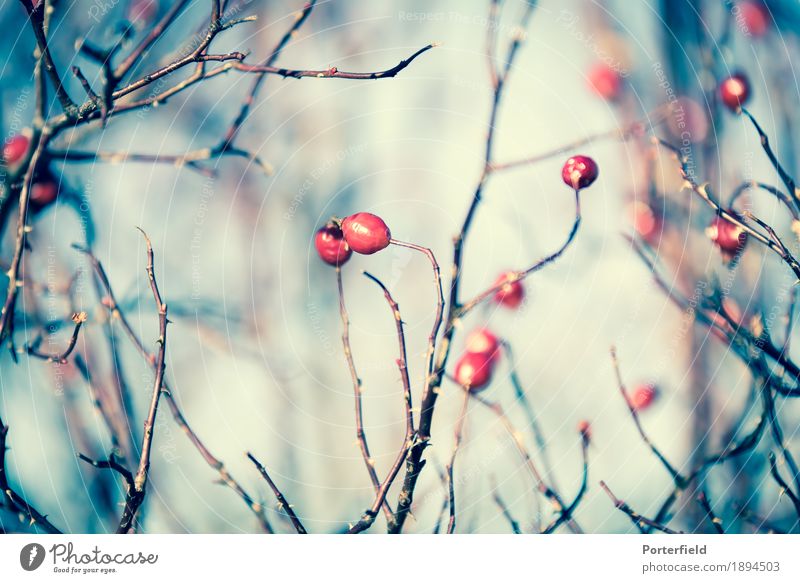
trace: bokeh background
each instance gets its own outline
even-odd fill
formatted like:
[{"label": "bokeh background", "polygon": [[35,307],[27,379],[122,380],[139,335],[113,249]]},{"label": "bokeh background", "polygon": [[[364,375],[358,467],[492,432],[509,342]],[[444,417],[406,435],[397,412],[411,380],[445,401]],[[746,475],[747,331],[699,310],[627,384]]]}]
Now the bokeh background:
[{"label": "bokeh background", "polygon": [[[21,295],[17,344],[36,338],[44,318],[65,318],[73,308],[55,289],[78,273],[73,305],[90,315],[77,349],[88,352],[99,383],[111,378],[103,320],[85,260],[70,244],[91,242],[137,332],[154,347],[159,328],[147,280],[141,226],[152,239],[161,291],[171,310],[167,374],[171,388],[195,431],[247,489],[268,504],[279,530],[292,531],[278,516],[271,493],[243,454],[250,450],[265,464],[310,531],[336,532],[357,519],[373,498],[355,439],[353,392],[342,349],[335,274],[313,251],[313,232],[331,217],[366,210],[383,216],[395,237],[433,248],[448,276],[451,246],[481,171],[491,94],[486,61],[488,0],[358,2],[323,0],[280,57],[282,66],[363,71],[386,69],[432,40],[441,43],[391,80],[267,79],[237,142],[272,165],[272,176],[239,157],[208,162],[213,178],[190,167],[147,163],[56,163],[63,200],[35,217],[25,276],[41,285]],[[800,9],[795,2],[768,2],[767,32],[757,36],[743,24],[739,1],[592,2],[543,0],[537,7],[509,81],[497,124],[495,156],[500,161],[534,155],[643,120],[645,137],[597,140],[576,150],[597,159],[601,178],[582,196],[584,225],[565,256],[525,282],[526,302],[515,312],[490,303],[461,322],[453,356],[462,350],[465,331],[486,324],[513,346],[522,382],[545,435],[554,480],[569,499],[582,478],[578,421],[591,422],[589,490],[575,517],[587,532],[631,532],[635,530],[597,485],[601,479],[640,513],[653,515],[673,483],[639,437],[617,388],[608,348],[616,344],[627,383],[656,383],[660,397],[641,417],[647,431],[675,466],[688,468],[694,456],[722,448],[740,422],[744,432],[756,423],[751,376],[727,348],[666,298],[631,247],[631,201],[646,199],[652,186],[684,212],[655,245],[675,286],[713,277],[732,280],[730,295],[748,315],[775,308],[783,318],[793,280],[787,269],[755,247],[731,270],[703,232],[713,213],[682,184],[673,159],[661,154],[649,165],[648,134],[682,145],[684,137],[651,113],[679,96],[690,115],[690,140],[698,181],[710,180],[724,196],[744,179],[779,183],[750,124],[713,103],[714,87],[725,72],[745,70],[753,86],[752,108],[790,172],[795,171],[798,88],[794,67]],[[111,444],[84,382],[69,368],[21,356],[16,365],[6,351],[0,358],[3,419],[10,427],[7,464],[13,483],[58,526],[71,532],[113,532],[124,485],[76,459],[76,452],[103,459]],[[354,256],[343,270],[354,358],[364,384],[365,426],[380,477],[388,470],[405,432],[394,323],[383,296],[360,272],[374,273],[392,290],[404,317],[415,403],[419,403],[425,347],[435,308],[429,265],[421,255],[392,247],[374,256]],[[463,287],[466,297],[485,289],[504,270],[527,266],[559,246],[573,221],[572,195],[559,176],[566,154],[496,175],[490,184],[466,245]],[[156,427],[151,482],[141,528],[145,532],[254,532],[258,525],[244,504],[216,478],[162,406]],[[252,82],[246,74],[232,72],[201,84],[165,104],[62,139],[61,148],[174,154],[215,145],[233,119]],[[540,506],[526,471],[502,426],[487,409],[471,407],[456,468],[459,532],[510,532],[491,495],[496,488],[522,526],[532,529]],[[735,513],[742,505],[789,530],[793,509],[769,477],[764,454],[773,445],[765,438],[754,454],[710,471],[705,482],[718,514],[736,533],[755,530]],[[32,122],[33,39],[18,0],[1,1],[0,95],[4,136],[16,134]],[[98,72],[74,51],[76,38],[107,46],[126,15],[127,2],[74,2],[59,0],[50,31],[56,63],[63,70],[78,63],[95,83]],[[437,408],[432,443],[407,531],[433,531],[446,493],[437,471],[449,458],[461,392],[446,380]],[[215,51],[246,50],[259,62],[291,24],[301,1],[242,2],[240,16],[259,15],[215,40]],[[195,1],[137,69],[142,73],[183,48],[208,19],[208,2]],[[119,333],[122,371],[134,397],[133,425],[140,430],[152,388],[152,371]],[[513,392],[504,360],[484,396],[505,406],[533,452],[538,450]],[[590,88],[587,75],[598,62],[614,63],[623,76],[622,95],[614,102],[602,99]],[[787,218],[769,195],[752,194],[752,209],[794,241]],[[501,61],[525,2],[507,0],[496,29]],[[778,402],[789,448],[798,451],[799,406],[787,399]],[[675,518],[679,528],[707,530],[689,510]],[[3,531],[26,531],[12,514],[0,508]],[[6,227],[1,257],[10,257],[14,241]],[[69,336],[68,326],[50,338],[55,351]],[[64,199],[67,191],[83,202],[80,213]]]}]

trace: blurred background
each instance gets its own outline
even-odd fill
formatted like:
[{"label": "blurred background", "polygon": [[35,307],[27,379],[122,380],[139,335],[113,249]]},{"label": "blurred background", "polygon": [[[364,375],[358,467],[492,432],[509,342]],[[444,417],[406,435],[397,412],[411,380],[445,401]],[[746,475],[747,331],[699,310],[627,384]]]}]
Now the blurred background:
[{"label": "blurred background", "polygon": [[[90,245],[104,265],[121,306],[149,349],[155,350],[159,322],[147,279],[141,226],[154,242],[156,275],[170,311],[166,379],[193,430],[254,498],[264,501],[277,531],[292,532],[278,514],[272,494],[244,454],[258,456],[311,532],[340,532],[370,505],[374,495],[356,442],[352,387],[343,351],[335,272],[316,256],[312,235],[331,217],[366,211],[381,215],[396,238],[432,248],[449,280],[452,245],[481,172],[492,94],[486,59],[487,28],[495,27],[498,61],[503,62],[526,1],[505,0],[498,23],[488,21],[489,0],[361,2],[322,0],[282,53],[278,64],[296,69],[385,70],[432,41],[441,43],[392,79],[372,81],[267,77],[236,142],[272,166],[271,176],[245,158],[224,157],[195,166],[129,161],[51,162],[59,184],[59,201],[34,215],[15,335],[17,347],[33,341],[48,324],[81,309],[89,315],[76,347],[97,384],[126,383],[132,396],[131,425],[139,436],[152,389],[153,372],[118,328],[112,340],[121,359],[115,371],[90,265],[70,244]],[[674,466],[685,470],[755,426],[759,415],[751,373],[727,346],[666,297],[632,247],[642,203],[655,210],[664,226],[649,240],[670,285],[691,295],[718,280],[745,318],[773,313],[775,339],[782,343],[794,277],[779,260],[752,243],[738,262],[726,264],[704,231],[714,212],[684,185],[675,160],[651,147],[651,134],[688,150],[698,183],[708,181],[723,200],[745,179],[780,184],[750,122],[719,105],[716,86],[732,72],[744,71],[753,89],[749,105],[790,174],[796,170],[798,4],[683,0],[604,2],[543,0],[536,8],[510,76],[497,121],[495,155],[498,162],[532,156],[603,133],[610,135],[541,161],[494,175],[464,248],[463,295],[468,298],[491,285],[502,271],[527,267],[561,245],[573,221],[573,196],[559,176],[564,159],[576,152],[595,158],[601,176],[582,196],[584,224],[565,256],[525,281],[525,303],[515,311],[490,302],[459,322],[449,372],[471,328],[486,326],[513,346],[517,372],[545,438],[550,477],[568,500],[582,481],[580,420],[591,423],[589,488],[574,517],[587,533],[635,532],[636,528],[598,486],[599,479],[646,517],[655,515],[674,483],[640,438],[617,385],[608,349],[615,344],[626,384],[657,386],[657,399],[640,414],[645,430]],[[77,453],[104,460],[113,446],[87,384],[74,367],[0,355],[0,414],[9,428],[6,465],[11,483],[58,527],[69,532],[113,532],[125,491],[118,477],[77,460]],[[365,429],[379,477],[386,475],[405,431],[394,322],[383,295],[360,271],[379,276],[397,299],[404,319],[415,405],[420,402],[425,346],[436,306],[429,265],[419,253],[393,246],[373,256],[354,256],[342,270],[353,354],[363,385]],[[215,146],[235,117],[253,79],[235,70],[201,83],[161,105],[59,136],[60,150],[177,154]],[[142,532],[255,532],[259,524],[235,493],[221,484],[162,405],[156,423],[150,489],[139,526]],[[511,532],[492,495],[497,491],[525,531],[552,518],[497,416],[474,403],[469,410],[454,479],[461,533]],[[760,532],[755,515],[784,531],[797,527],[793,508],[770,477],[766,454],[774,445],[766,435],[752,451],[709,471],[701,481],[729,532]],[[19,0],[0,0],[0,106],[6,139],[32,125],[34,40]],[[49,32],[55,63],[63,72],[77,63],[92,83],[99,83],[99,68],[75,50],[77,38],[111,46],[131,13],[127,2],[57,1]],[[434,531],[447,493],[439,474],[451,455],[460,388],[445,380],[434,419],[433,436],[406,532]],[[249,50],[248,62],[261,62],[291,25],[302,2],[228,2],[238,17],[259,16],[218,36],[213,51]],[[137,67],[138,76],[193,48],[192,38],[208,24],[208,1],[192,1]],[[483,396],[503,405],[538,461],[543,458],[511,385],[509,359],[503,358]],[[746,192],[743,200],[796,250],[790,218],[770,193]],[[788,449],[797,452],[800,409],[790,398],[777,401]],[[677,529],[710,531],[690,500],[671,523]],[[4,271],[13,252],[15,212],[4,223],[2,256]],[[72,327],[61,326],[43,344],[56,353],[67,344]],[[5,507],[0,522],[6,532],[28,531]],[[627,141],[612,135],[638,121],[643,128]],[[186,76],[189,70],[167,78],[162,90]],[[80,84],[69,76],[69,92],[81,96]],[[680,104],[663,120],[663,104]],[[402,474],[388,499],[395,505]],[[75,275],[71,300],[62,292]]]}]

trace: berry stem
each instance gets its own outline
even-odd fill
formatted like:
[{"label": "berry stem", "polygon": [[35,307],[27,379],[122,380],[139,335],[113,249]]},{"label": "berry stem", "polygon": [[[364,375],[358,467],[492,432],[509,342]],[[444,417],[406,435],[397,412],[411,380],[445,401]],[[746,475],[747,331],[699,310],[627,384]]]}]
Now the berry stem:
[{"label": "berry stem", "polygon": [[423,395],[427,394],[432,379],[436,339],[443,320],[444,302],[444,298],[440,267],[431,249],[411,243],[401,241],[391,238],[390,243],[401,247],[405,247],[422,253],[426,255],[430,262],[433,270],[435,291],[437,298],[437,307],[432,328],[429,337],[428,346],[425,359],[426,363],[424,388],[423,389]]},{"label": "berry stem", "polygon": [[448,486],[449,504],[449,519],[448,523],[447,534],[453,534],[455,529],[456,522],[454,480],[453,475],[455,460],[463,438],[463,432],[467,416],[470,396],[470,392],[468,389],[464,391],[464,397],[460,413],[457,419],[454,431],[454,445],[450,460],[446,468]]},{"label": "berry stem", "polygon": [[570,231],[564,243],[554,252],[541,259],[526,269],[521,271],[513,272],[513,277],[492,286],[465,303],[458,308],[458,314],[461,318],[484,301],[493,296],[505,285],[521,280],[538,271],[560,257],[573,242],[577,234],[581,221],[580,191],[576,188],[575,193],[575,218]]}]

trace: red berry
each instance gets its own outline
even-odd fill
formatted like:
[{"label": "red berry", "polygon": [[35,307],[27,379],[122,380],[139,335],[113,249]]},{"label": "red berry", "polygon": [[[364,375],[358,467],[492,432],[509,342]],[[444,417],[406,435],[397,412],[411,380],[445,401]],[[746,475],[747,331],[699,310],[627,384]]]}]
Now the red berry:
[{"label": "red berry", "polygon": [[567,160],[562,169],[562,179],[567,185],[576,190],[588,187],[597,179],[599,172],[598,166],[594,160],[587,156],[580,155],[571,157]]},{"label": "red berry", "polygon": [[747,234],[742,228],[735,224],[720,216],[716,216],[712,222],[706,230],[707,236],[717,245],[724,256],[729,259],[742,251],[747,241]]},{"label": "red berry", "polygon": [[767,8],[763,2],[755,0],[753,1],[745,1],[739,3],[739,8],[745,32],[755,37],[761,37],[765,35],[769,28],[770,20],[770,16]]},{"label": "red berry", "polygon": [[158,10],[158,2],[155,0],[133,0],[129,6],[127,13],[127,20],[131,23],[141,25],[145,25],[152,21],[156,15]]},{"label": "red berry", "polygon": [[750,87],[747,79],[743,74],[737,73],[727,78],[720,83],[719,90],[720,97],[725,106],[733,112],[737,112],[748,100],[750,96]]},{"label": "red berry", "polygon": [[480,354],[472,353],[465,353],[457,362],[455,370],[455,379],[460,385],[469,390],[476,391],[485,387],[491,379],[493,368],[493,360]]},{"label": "red berry", "polygon": [[504,283],[495,294],[493,298],[495,302],[508,308],[515,309],[519,307],[524,299],[525,293],[524,288],[521,281],[512,281],[516,276],[514,272],[507,272],[500,275],[494,283],[494,286]]},{"label": "red berry", "polygon": [[584,441],[588,442],[591,438],[591,427],[590,423],[586,420],[580,420],[577,426],[577,429],[580,434],[584,440]]},{"label": "red berry", "polygon": [[330,222],[317,231],[315,237],[315,247],[321,259],[330,265],[336,266],[340,266],[347,262],[352,254],[351,250],[344,238],[342,231],[336,224]]},{"label": "red berry", "polygon": [[604,63],[598,63],[591,68],[588,74],[588,79],[589,85],[597,95],[607,100],[612,101],[619,97],[622,89],[622,79],[617,71]]},{"label": "red berry", "polygon": [[655,386],[651,384],[646,384],[640,386],[635,389],[630,399],[632,407],[637,411],[643,411],[650,407],[657,396],[658,392]]},{"label": "red berry", "polygon": [[58,198],[58,185],[53,181],[48,179],[41,182],[37,182],[32,185],[29,197],[30,205],[35,209],[41,209],[53,203]]},{"label": "red berry", "polygon": [[345,218],[342,222],[342,229],[345,239],[352,250],[358,253],[368,255],[375,253],[387,247],[391,239],[391,232],[383,220],[374,214],[361,212]]},{"label": "red berry", "polygon": [[20,161],[26,154],[31,140],[26,136],[21,134],[17,134],[6,141],[2,153],[6,165],[13,165]]},{"label": "red berry", "polygon": [[663,219],[654,212],[650,205],[641,201],[636,201],[631,204],[631,212],[634,228],[639,237],[640,237],[650,245],[653,246],[657,245],[663,228]]},{"label": "red berry", "polygon": [[486,328],[479,328],[474,330],[467,336],[465,349],[466,353],[480,355],[494,362],[500,357],[500,344],[496,336]]}]

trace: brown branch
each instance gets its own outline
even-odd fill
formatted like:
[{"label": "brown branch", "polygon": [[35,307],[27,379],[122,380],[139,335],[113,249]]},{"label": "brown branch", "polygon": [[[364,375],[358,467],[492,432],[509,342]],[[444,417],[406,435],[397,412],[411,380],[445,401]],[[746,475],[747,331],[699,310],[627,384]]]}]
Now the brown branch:
[{"label": "brown branch", "polygon": [[349,528],[348,534],[357,534],[369,528],[373,523],[385,501],[387,494],[399,472],[409,453],[416,446],[416,442],[406,443],[406,446],[400,451],[387,476],[380,486],[372,505],[357,523]]},{"label": "brown branch", "polygon": [[454,466],[456,457],[461,445],[463,435],[463,431],[468,411],[470,393],[467,389],[464,393],[463,403],[461,410],[457,419],[454,431],[454,445],[450,460],[446,467],[446,473],[448,486],[449,504],[449,519],[448,523],[447,534],[454,534],[456,522],[455,501],[454,476]]},{"label": "brown branch", "polygon": [[27,245],[28,227],[27,222],[29,197],[33,182],[34,173],[52,135],[45,126],[38,136],[35,131],[32,140],[32,144],[38,142],[28,162],[24,176],[18,202],[18,213],[14,255],[10,267],[7,272],[8,282],[6,297],[0,315],[0,344],[8,335],[13,352],[13,323],[18,293],[23,284],[21,277],[21,270],[24,252]]},{"label": "brown branch", "polygon": [[47,156],[61,161],[75,163],[93,163],[98,161],[113,164],[118,164],[126,162],[168,164],[178,167],[186,166],[207,177],[215,176],[215,171],[200,164],[200,162],[216,160],[226,156],[244,158],[254,162],[267,176],[272,175],[272,167],[257,155],[248,151],[232,147],[223,150],[216,148],[205,148],[188,151],[182,154],[156,154],[138,153],[123,151],[116,152],[100,151],[50,150]]},{"label": "brown branch", "polygon": [[521,404],[529,425],[541,457],[545,477],[549,479],[551,483],[556,484],[555,477],[549,457],[546,441],[538,419],[528,398],[517,370],[516,363],[513,350],[510,343],[505,340],[501,340],[501,344],[509,363],[509,376],[515,395],[517,401]]},{"label": "brown branch", "polygon": [[457,311],[460,317],[464,316],[478,305],[495,295],[500,289],[509,284],[522,280],[558,259],[569,247],[575,239],[581,223],[580,191],[575,189],[575,218],[567,237],[563,244],[554,252],[539,260],[531,266],[524,270],[512,272],[508,277],[490,287],[459,307]]},{"label": "brown branch", "polygon": [[177,0],[171,6],[158,23],[153,26],[145,37],[118,66],[113,73],[113,78],[118,80],[123,79],[128,72],[132,69],[145,53],[163,34],[170,25],[173,24],[179,14],[188,4],[188,0]]},{"label": "brown branch", "polygon": [[[351,348],[349,334],[349,317],[344,298],[344,292],[342,279],[341,268],[337,266],[336,271],[338,295],[339,299],[340,316],[342,323],[342,343],[353,386],[355,411],[356,436],[365,466],[377,496],[380,491],[380,481],[374,467],[374,461],[371,455],[363,423],[362,388],[362,383],[356,370]],[[388,521],[392,519],[394,513],[385,498],[381,505]]]},{"label": "brown branch", "polygon": [[619,390],[626,404],[639,434],[642,440],[645,444],[662,464],[678,487],[685,487],[687,480],[678,470],[674,468],[658,448],[652,442],[644,430],[641,424],[638,413],[628,394],[622,377],[615,347],[611,346],[610,353]]},{"label": "brown branch", "polygon": [[[654,138],[655,142],[667,148],[678,162],[682,178],[686,181],[686,185],[711,207],[722,218],[736,225],[757,241],[771,250],[785,262],[800,280],[800,263],[786,248],[782,243],[778,243],[772,238],[763,234],[752,227],[740,217],[724,208],[720,204],[715,198],[709,184],[698,184],[687,166],[687,161],[678,148],[658,138]],[[762,221],[757,221],[761,225],[767,224]],[[754,218],[752,214],[748,214],[750,218]]]},{"label": "brown branch", "polygon": [[546,483],[541,473],[536,466],[531,455],[524,444],[522,435],[515,427],[501,405],[487,400],[479,394],[468,392],[469,396],[493,412],[501,422],[514,443],[515,447],[525,463],[527,469],[532,477],[537,489],[551,504],[562,519],[559,523],[565,522],[573,532],[580,533],[581,529],[571,515],[572,510],[571,505],[566,504],[556,489]]},{"label": "brown branch", "polygon": [[759,135],[762,147],[771,163],[786,187],[794,201],[796,206],[800,200],[800,194],[797,189],[795,181],[783,167],[777,158],[770,145],[768,137],[754,117],[747,109],[741,108],[743,112],[749,119]]},{"label": "brown branch", "polygon": [[574,512],[580,504],[588,488],[588,468],[589,464],[588,453],[589,439],[588,434],[582,432],[581,437],[582,459],[582,477],[580,486],[573,500],[568,506],[565,511],[559,514],[546,528],[542,530],[542,534],[549,534],[554,532],[567,518],[572,516]]},{"label": "brown branch", "polygon": [[5,425],[0,416],[0,490],[2,490],[2,496],[6,500],[8,507],[24,515],[28,520],[30,526],[36,526],[45,532],[51,534],[62,534],[60,530],[56,527],[48,520],[47,516],[42,514],[31,505],[11,487],[8,481],[8,477],[6,465],[6,451],[8,450],[6,443],[9,427]]},{"label": "brown branch", "polygon": [[277,75],[286,78],[303,78],[307,77],[320,78],[331,78],[355,80],[370,80],[392,78],[406,68],[418,57],[438,45],[434,43],[427,45],[389,69],[371,72],[349,72],[341,71],[334,67],[318,70],[309,70],[282,68],[273,66],[253,65],[241,62],[231,64],[231,68],[247,73],[261,73]]},{"label": "brown branch", "polygon": [[493,500],[500,510],[503,516],[509,524],[514,534],[522,534],[522,532],[518,521],[514,518],[509,509],[497,490],[497,486],[493,484],[492,493]]},{"label": "brown branch", "polygon": [[673,530],[657,521],[649,519],[635,512],[628,504],[616,497],[607,485],[603,481],[599,481],[599,485],[606,493],[612,501],[615,507],[627,515],[631,521],[641,532],[645,532],[644,527],[649,527],[658,530],[667,534],[683,534],[683,532]]},{"label": "brown branch", "polygon": [[785,494],[790,500],[793,505],[798,516],[800,519],[800,497],[793,492],[791,488],[783,478],[781,475],[777,465],[776,457],[774,453],[770,451],[769,455],[770,473],[780,488],[782,494]]},{"label": "brown branch", "polygon": [[307,534],[307,531],[299,519],[281,491],[270,477],[265,467],[254,457],[252,453],[247,452],[247,457],[256,467],[275,495],[279,503],[279,510],[285,511],[296,530],[298,534]]},{"label": "brown branch", "polygon": [[454,324],[460,317],[460,305],[459,294],[462,272],[463,246],[481,200],[483,191],[489,178],[489,171],[493,158],[493,144],[500,104],[516,53],[524,38],[524,29],[530,18],[536,3],[529,2],[526,7],[521,18],[519,32],[514,38],[510,47],[503,72],[498,75],[494,88],[494,92],[489,117],[487,135],[485,143],[483,168],[459,234],[454,238],[453,249],[452,278],[443,334],[435,357],[433,372],[422,397],[418,436],[418,446],[411,450],[407,464],[406,473],[402,489],[399,495],[395,519],[389,526],[389,533],[400,533],[412,506],[414,493],[419,475],[425,464],[423,455],[430,439],[436,401],[443,380],[455,330]]},{"label": "brown branch", "polygon": [[[650,270],[655,282],[665,295],[681,309],[694,315],[702,323],[713,330],[719,337],[724,338],[728,345],[744,364],[750,368],[757,374],[766,378],[775,391],[786,397],[800,397],[800,367],[790,360],[784,351],[775,346],[768,336],[753,337],[744,327],[737,324],[732,327],[736,334],[732,334],[702,310],[695,310],[687,297],[681,295],[658,273],[658,269],[653,259],[648,256],[642,243],[638,240],[628,238],[637,254]],[[798,386],[791,387],[782,383],[779,375],[762,374],[758,360],[752,357],[751,351],[765,354],[783,368]],[[725,317],[724,311],[719,313]]]},{"label": "brown branch", "polygon": [[402,317],[399,310],[399,306],[383,283],[377,278],[364,270],[363,274],[380,287],[392,311],[393,317],[395,321],[398,340],[399,352],[399,358],[397,362],[401,377],[401,381],[403,386],[404,396],[406,427],[405,439],[408,443],[413,439],[414,431],[414,426],[412,400],[411,386],[408,372],[406,348]]},{"label": "brown branch", "polygon": [[440,267],[431,249],[411,243],[391,239],[391,243],[398,246],[408,248],[425,254],[432,266],[437,304],[434,320],[428,340],[428,344],[425,359],[426,364],[425,373],[425,379],[423,387],[423,396],[428,393],[432,380],[433,382],[435,348],[436,340],[443,320],[444,302],[444,295]]},{"label": "brown branch", "polygon": [[125,534],[129,532],[137,513],[145,498],[150,464],[150,457],[154,433],[154,427],[164,381],[166,350],[167,317],[168,309],[161,296],[154,273],[154,255],[151,241],[145,232],[139,228],[145,240],[147,261],[146,270],[156,305],[159,321],[158,353],[155,362],[155,377],[149,409],[144,428],[139,465],[133,481],[133,488],[129,487],[122,516],[117,530],[117,534]]},{"label": "brown branch", "polygon": [[716,516],[705,492],[701,491],[697,498],[698,502],[705,512],[705,518],[708,519],[717,534],[725,534],[725,531],[722,525],[722,521]]},{"label": "brown branch", "polygon": [[110,469],[115,471],[121,475],[127,484],[128,489],[134,489],[135,487],[133,474],[126,468],[122,465],[113,453],[109,456],[108,460],[94,460],[79,452],[78,458],[98,469]]},{"label": "brown branch", "polygon": [[[261,85],[266,77],[266,73],[261,73],[256,76],[246,97],[236,117],[226,132],[220,146],[226,148],[231,145],[248,115]],[[283,50],[309,17],[316,4],[317,0],[309,0],[297,15],[292,25],[285,33],[262,64],[267,67],[274,64],[280,56]]]},{"label": "brown branch", "polygon": [[45,360],[52,363],[66,364],[68,358],[76,347],[80,331],[83,325],[87,321],[87,316],[85,312],[80,312],[72,315],[72,320],[74,324],[73,331],[67,346],[63,352],[56,354],[41,353],[38,349],[41,343],[41,336],[33,343],[25,348],[29,355]]},{"label": "brown branch", "polygon": [[[238,495],[257,518],[264,531],[272,534],[273,530],[266,516],[262,505],[256,502],[252,498],[228,471],[223,462],[212,454],[189,424],[169,388],[168,384],[164,380],[163,389],[163,397],[166,401],[175,422],[179,426],[206,463],[210,467],[219,474],[221,483],[227,486]],[[119,322],[127,337],[147,363],[155,369],[156,359],[145,347],[128,320],[124,312],[120,309],[103,266],[91,250],[73,244],[74,248],[88,257],[101,286],[107,294],[102,304],[107,310],[111,320]]]},{"label": "brown branch", "polygon": [[32,2],[29,0],[20,0],[28,14],[32,29],[36,38],[38,50],[40,54],[40,58],[44,64],[44,68],[51,80],[55,88],[56,95],[66,115],[71,118],[75,116],[77,112],[77,107],[70,97],[65,88],[55,66],[49,47],[44,27],[44,22],[45,2],[41,1],[37,3]]},{"label": "brown branch", "polygon": [[794,219],[800,219],[800,215],[798,211],[797,203],[787,195],[774,186],[765,183],[754,181],[745,181],[736,188],[732,193],[728,204],[732,207],[742,194],[749,189],[759,189],[769,193],[776,197],[787,209]]},{"label": "brown branch", "polygon": [[[385,499],[389,490],[400,470],[410,450],[414,445],[414,430],[412,406],[412,398],[407,368],[407,359],[402,317],[397,303],[383,283],[376,277],[367,272],[363,272],[365,276],[377,284],[381,289],[392,311],[396,325],[400,357],[397,361],[403,383],[406,424],[406,432],[404,442],[384,482],[377,487],[375,499],[371,507],[365,512],[357,523],[349,527],[348,533],[355,534],[363,531],[371,527],[381,508],[388,509],[387,519],[390,525],[394,515]],[[349,330],[348,318],[344,309],[340,270],[337,266],[337,274],[341,304],[343,311],[343,322],[345,330]],[[355,373],[351,355],[348,360],[351,370],[351,374]],[[349,351],[349,337],[345,343],[343,334],[344,350]],[[362,444],[362,452],[366,447],[366,438],[364,434]],[[360,380],[355,389],[360,393]],[[374,470],[374,466],[368,463],[368,467]],[[357,410],[360,410],[360,404],[357,404]]]}]

